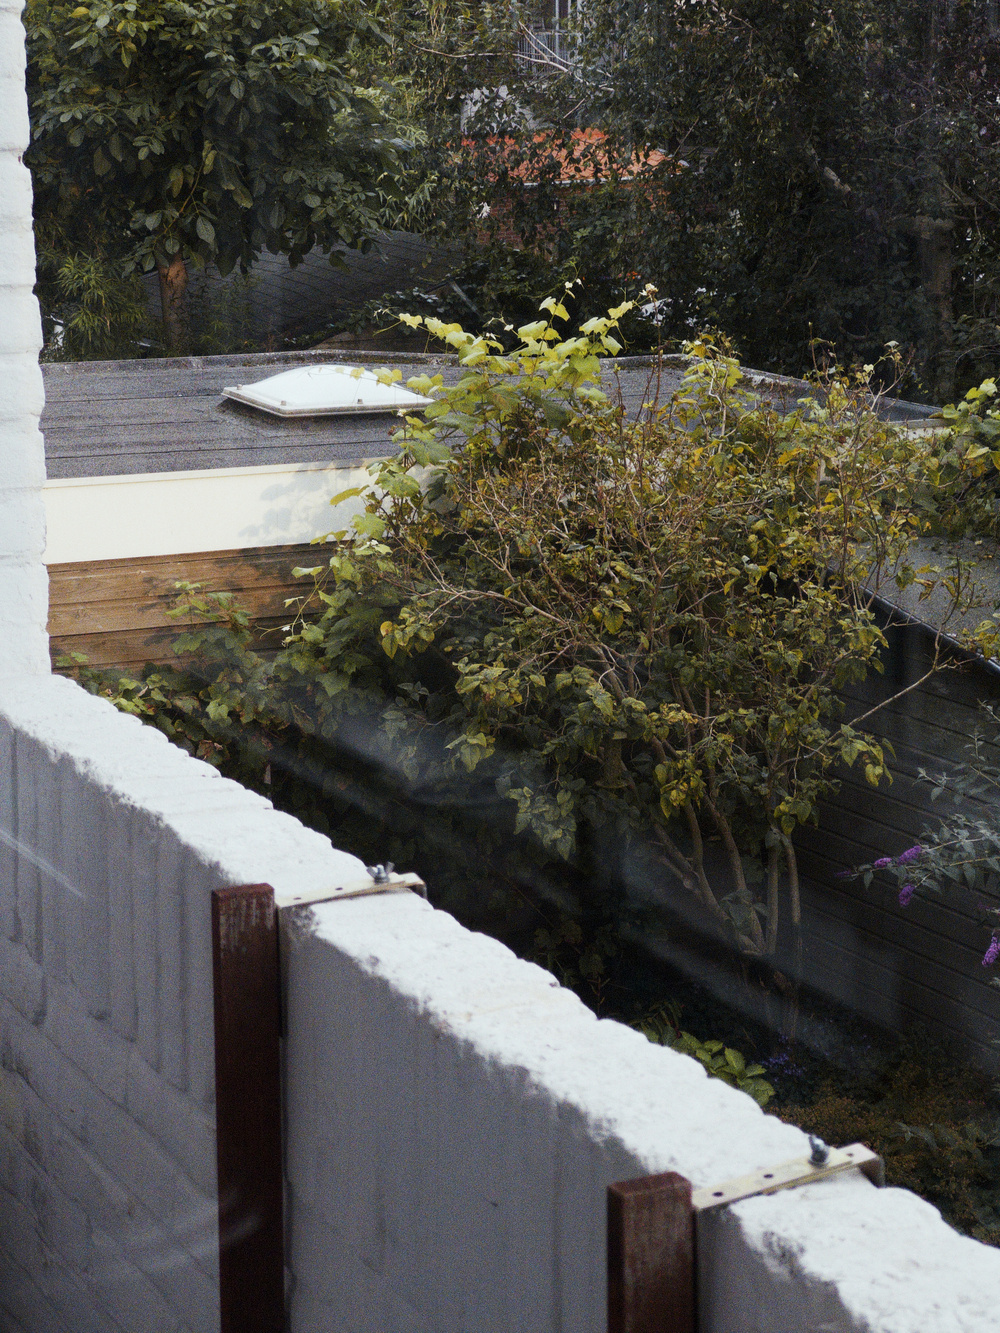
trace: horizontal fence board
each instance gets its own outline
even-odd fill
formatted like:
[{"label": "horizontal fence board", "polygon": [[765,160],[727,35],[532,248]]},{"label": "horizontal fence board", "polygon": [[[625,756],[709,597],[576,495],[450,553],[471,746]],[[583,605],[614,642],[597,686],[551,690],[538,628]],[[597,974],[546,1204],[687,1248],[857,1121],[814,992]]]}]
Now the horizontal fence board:
[{"label": "horizontal fence board", "polygon": [[[160,596],[154,594],[130,604],[125,594],[113,599],[62,606],[50,609],[49,633],[59,637],[78,633],[103,634],[127,630],[165,629],[176,635],[189,628],[195,628],[207,622],[196,616],[172,616],[170,612],[179,594],[171,588]],[[288,583],[274,586],[238,590],[236,600],[250,611],[254,622],[268,617],[288,621],[294,610],[286,610],[285,602],[290,595]]]},{"label": "horizontal fence board", "polygon": [[865,814],[874,822],[891,827],[899,827],[899,821],[911,818],[925,818],[927,814],[950,807],[932,799],[932,784],[910,774],[891,768],[892,782],[882,781],[875,787],[849,773],[841,778],[839,790],[825,803],[824,809]]},{"label": "horizontal fence board", "polygon": [[876,904],[849,901],[821,890],[803,894],[803,914],[838,922],[845,932],[867,938],[872,949],[878,941],[884,954],[896,957],[920,969],[930,984],[945,993],[958,988],[973,987],[979,992],[984,1008],[997,1007],[990,987],[982,979],[981,959],[989,938],[984,931],[976,932],[974,923],[968,921],[966,939],[951,937],[935,929],[943,914],[938,903],[916,900],[906,912],[919,911],[924,920],[900,920],[901,908],[893,912]]},{"label": "horizontal fence board", "polygon": [[[182,625],[160,630],[142,630],[67,636],[49,641],[53,661],[70,652],[84,653],[86,664],[98,668],[120,668],[138,670],[147,664],[160,665],[187,665],[190,655],[178,655],[172,650],[176,636],[186,628]],[[266,620],[256,624],[250,642],[251,648],[259,652],[272,652],[279,648],[283,637],[281,626],[288,623],[287,615],[281,622]]]},{"label": "horizontal fence board", "polygon": [[865,723],[861,729],[879,739],[888,738],[896,752],[895,757],[887,755],[891,768],[898,768],[917,779],[920,767],[933,769],[942,765],[961,763],[967,758],[966,750],[973,728],[961,733],[914,718],[901,715],[894,711],[881,714]]},{"label": "horizontal fence board", "polygon": [[896,890],[877,882],[867,891],[860,884],[847,889],[818,884],[810,878],[810,900],[822,904],[825,910],[853,923],[866,926],[891,941],[896,948],[904,938],[918,954],[929,958],[944,957],[929,946],[929,940],[940,940],[943,947],[958,949],[949,965],[968,975],[968,961],[962,951],[969,951],[979,961],[989,938],[970,902],[966,911],[962,906],[934,896],[916,896],[905,909],[898,904]]},{"label": "horizontal fence board", "polygon": [[[895,669],[891,653],[882,655],[883,671],[873,673],[864,680],[847,683],[842,690],[844,696],[870,700],[874,702],[889,698],[910,685],[909,696],[939,697],[954,705],[975,707],[979,698],[1000,696],[1000,673],[990,669],[982,660],[944,650],[939,661],[946,664],[942,669],[922,680],[933,660],[932,640],[927,636],[926,642],[905,651],[905,665],[901,671]],[[916,645],[922,632],[919,626],[898,630],[899,638],[908,637]]]},{"label": "horizontal fence board", "polygon": [[[868,863],[887,852],[885,837],[879,837],[876,842],[874,833],[867,842],[846,822],[839,828],[824,826],[803,828],[797,831],[795,838],[796,847],[802,855],[802,868],[804,873],[807,859],[821,867],[813,876],[825,881],[841,870],[850,869],[860,864]],[[908,841],[903,831],[899,831],[899,841]],[[822,811],[821,818],[825,817],[826,812]]]},{"label": "horizontal fence board", "polygon": [[98,602],[134,595],[137,589],[158,593],[169,591],[177,581],[201,582],[207,591],[232,591],[235,584],[242,590],[273,588],[291,583],[308,585],[308,580],[293,580],[290,571],[296,565],[311,566],[322,562],[322,549],[308,545],[296,545],[174,556],[137,557],[111,561],[91,561],[51,565],[49,571],[52,599],[57,605]]},{"label": "horizontal fence board", "polygon": [[901,1033],[915,1025],[926,1029],[940,1042],[952,1049],[957,1057],[991,1072],[995,1069],[996,1057],[991,1045],[995,1034],[992,1028],[979,1037],[969,1031],[968,1015],[958,1005],[956,1012],[962,1015],[957,1023],[948,1021],[950,1015],[942,1012],[938,1005],[922,1006],[911,996],[902,997],[866,984],[858,973],[851,975],[845,972],[854,960],[852,954],[830,943],[830,967],[813,981],[814,988],[834,1002],[846,1007],[863,1019],[887,1030]]},{"label": "horizontal fence board", "polygon": [[875,1018],[879,1005],[890,1015],[889,1022],[895,1026],[904,1014],[923,1021],[942,1035],[949,1034],[960,1039],[964,1053],[985,1058],[995,1067],[996,1055],[991,1043],[1000,1036],[1000,1025],[994,1015],[980,1010],[974,1001],[971,985],[950,992],[938,989],[920,976],[901,973],[898,967],[881,962],[869,952],[863,953],[844,941],[818,914],[809,924],[822,958],[810,968],[809,983],[860,1012]]},{"label": "horizontal fence board", "polygon": [[[852,991],[860,985],[873,994],[881,994],[911,1013],[919,1013],[934,1024],[940,1023],[962,1032],[978,1044],[984,1044],[994,1035],[1000,1034],[1000,1024],[993,1015],[984,1012],[960,993],[942,991],[921,977],[902,973],[896,965],[868,958],[862,971],[857,971],[858,956],[851,941],[846,941],[835,924],[817,915],[810,924],[818,942],[822,944],[825,966],[817,968],[809,980],[813,986],[825,972],[840,979],[838,985],[844,998],[850,1003]],[[845,989],[844,978],[851,978]]]},{"label": "horizontal fence board", "polygon": [[292,568],[323,563],[322,550],[309,544],[101,562],[80,562],[50,566],[50,598],[49,629],[53,659],[71,652],[83,652],[92,666],[137,668],[148,662],[156,664],[177,662],[171,643],[188,627],[189,621],[168,616],[177,599],[176,582],[200,583],[204,592],[231,592],[248,611],[254,626],[253,645],[259,649],[276,649],[281,643],[281,626],[288,623],[295,610],[284,605],[287,599],[305,595],[312,587],[310,580],[293,578]]},{"label": "horizontal fence board", "polygon": [[833,855],[824,849],[824,843],[840,842],[855,847],[866,854],[851,853],[847,864],[857,864],[886,855],[895,855],[915,844],[930,816],[930,812],[902,805],[892,808],[881,793],[877,794],[868,793],[868,813],[863,813],[858,807],[833,805],[831,801],[826,801],[819,812],[819,825],[806,828],[801,836],[821,855]]},{"label": "horizontal fence board", "polygon": [[[918,721],[960,734],[967,732],[970,720],[976,720],[982,702],[995,702],[999,691],[979,672],[978,691],[963,698],[948,692],[949,686],[965,696],[965,686],[976,683],[970,678],[971,672],[950,671],[940,672],[937,678],[944,687],[942,691],[928,689],[926,685],[911,691],[896,702],[873,714],[866,725],[877,728],[880,718],[893,711],[906,713]],[[845,716],[851,716],[869,709],[893,692],[891,688],[884,689],[847,686],[840,692],[845,704]],[[886,687],[885,678],[876,678],[875,685]]]},{"label": "horizontal fence board", "polygon": [[[859,907],[880,901],[892,906],[898,892],[894,881],[878,875],[870,887],[866,889],[861,879],[851,880],[831,873],[831,862],[835,863],[856,844],[809,829],[796,837],[801,873],[821,889],[826,896],[856,903]],[[916,901],[920,910],[926,909],[933,912],[935,928],[956,939],[961,938],[963,932],[974,929],[980,932],[978,903],[984,896],[967,889],[964,885],[943,891],[941,896],[922,897]],[[901,925],[913,918],[912,909],[907,909],[907,915],[901,919]]]}]

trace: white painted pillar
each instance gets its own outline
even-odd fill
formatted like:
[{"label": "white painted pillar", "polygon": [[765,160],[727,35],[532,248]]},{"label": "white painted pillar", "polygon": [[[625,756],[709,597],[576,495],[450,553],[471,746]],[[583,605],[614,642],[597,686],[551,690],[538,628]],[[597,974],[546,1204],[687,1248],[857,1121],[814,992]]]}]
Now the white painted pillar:
[{"label": "white painted pillar", "polygon": [[35,273],[31,179],[22,159],[29,135],[25,81],[24,34],[20,19],[22,0],[0,0],[0,674],[49,672],[47,621],[48,584],[42,558],[44,547],[44,515],[41,487],[45,477],[44,446],[38,423],[43,403],[43,387],[38,358],[42,340],[39,308],[33,293]]}]

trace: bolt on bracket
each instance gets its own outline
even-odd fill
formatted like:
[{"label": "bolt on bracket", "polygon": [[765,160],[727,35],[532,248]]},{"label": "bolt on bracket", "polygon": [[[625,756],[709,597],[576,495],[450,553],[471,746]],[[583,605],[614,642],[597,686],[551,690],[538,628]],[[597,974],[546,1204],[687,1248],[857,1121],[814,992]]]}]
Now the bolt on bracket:
[{"label": "bolt on bracket", "polygon": [[338,886],[300,892],[275,892],[275,907],[280,908],[307,906],[350,898],[392,893],[418,892],[426,900],[427,894],[425,883],[418,875],[412,873],[396,874],[391,863],[390,864],[365,867],[367,873],[363,879],[349,880]]},{"label": "bolt on bracket", "polygon": [[769,1169],[729,1180],[717,1186],[692,1190],[692,1208],[697,1213],[723,1206],[751,1197],[773,1193],[837,1175],[856,1167],[878,1187],[885,1185],[884,1163],[881,1157],[859,1142],[838,1149],[827,1147],[821,1140],[810,1138],[812,1156],[793,1159]]},{"label": "bolt on bracket", "polygon": [[740,1200],[802,1185],[857,1168],[877,1185],[884,1185],[883,1160],[859,1142],[837,1150],[814,1138],[809,1155],[705,1189],[693,1190],[689,1180],[673,1171],[612,1184],[607,1188],[607,1333],[698,1333],[697,1285],[699,1216]]}]

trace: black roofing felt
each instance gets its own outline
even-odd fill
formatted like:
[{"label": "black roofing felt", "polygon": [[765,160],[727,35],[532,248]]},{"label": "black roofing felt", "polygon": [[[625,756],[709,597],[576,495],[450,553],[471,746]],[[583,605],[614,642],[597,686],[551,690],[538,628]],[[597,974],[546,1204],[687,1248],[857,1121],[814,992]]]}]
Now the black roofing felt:
[{"label": "black roofing felt", "polygon": [[[103,476],[305,462],[340,462],[351,465],[393,452],[389,436],[397,421],[385,414],[284,420],[221,398],[224,386],[254,382],[296,365],[343,363],[398,367],[404,376],[441,373],[446,383],[454,382],[462,372],[454,356],[442,354],[372,353],[326,349],[307,351],[110,362],[47,363],[43,367],[46,403],[42,418],[49,478]],[[633,416],[657,390],[656,372],[645,358],[624,358],[613,365],[626,409]],[[686,362],[681,357],[668,357],[660,372],[658,391],[661,402],[679,387]],[[765,377],[759,381],[762,393],[794,399],[806,389],[801,382]],[[932,409],[897,402],[890,412],[897,420],[926,416]]]},{"label": "black roofing felt", "polygon": [[[56,363],[43,366],[47,402],[42,418],[49,478],[99,476],[337,460],[349,464],[393,452],[388,436],[397,419],[386,414],[293,420],[276,418],[222,398],[224,386],[254,382],[296,365],[344,362],[344,353],[322,351],[111,362]],[[354,354],[350,363],[400,366],[406,376],[419,373],[455,375],[454,358]]]}]

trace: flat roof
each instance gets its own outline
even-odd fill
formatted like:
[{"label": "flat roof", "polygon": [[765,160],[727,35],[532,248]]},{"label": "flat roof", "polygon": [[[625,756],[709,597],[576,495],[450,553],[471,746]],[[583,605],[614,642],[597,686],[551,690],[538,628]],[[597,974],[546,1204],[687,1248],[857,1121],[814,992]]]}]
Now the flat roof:
[{"label": "flat roof", "polygon": [[42,417],[48,478],[55,479],[299,463],[338,462],[348,465],[393,452],[388,433],[399,424],[395,417],[383,415],[285,420],[221,397],[224,386],[253,381],[293,366],[344,362],[401,368],[405,376],[422,373],[458,378],[457,360],[452,356],[354,353],[328,350],[106,362],[43,363],[46,401]]},{"label": "flat roof", "polygon": [[[42,363],[46,398],[41,424],[45,437],[47,475],[51,479],[302,463],[336,462],[349,466],[394,452],[389,433],[397,426],[396,418],[379,415],[284,420],[221,397],[224,386],[264,378],[282,369],[311,364],[342,363],[401,369],[404,381],[411,375],[440,373],[446,383],[454,383],[463,373],[456,356],[447,353],[361,352],[336,347],[304,351],[99,362]],[[649,357],[623,357],[606,363],[619,385],[627,412],[636,415],[655,389],[656,368]],[[764,396],[780,396],[791,402],[809,389],[803,382],[747,371]],[[660,368],[659,394],[662,401],[679,387],[688,359],[668,355]],[[913,404],[889,403],[886,414],[900,420],[920,419],[934,410]]]}]

